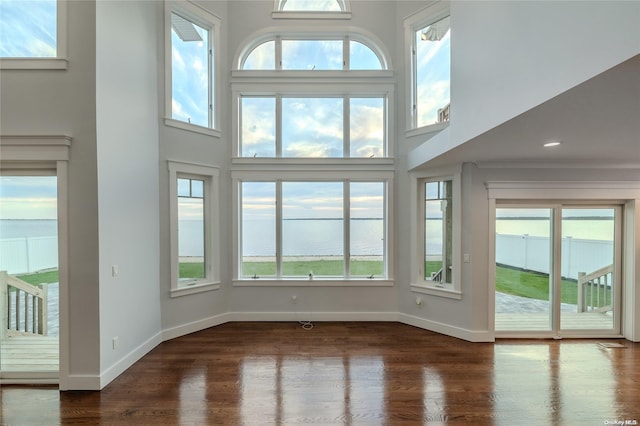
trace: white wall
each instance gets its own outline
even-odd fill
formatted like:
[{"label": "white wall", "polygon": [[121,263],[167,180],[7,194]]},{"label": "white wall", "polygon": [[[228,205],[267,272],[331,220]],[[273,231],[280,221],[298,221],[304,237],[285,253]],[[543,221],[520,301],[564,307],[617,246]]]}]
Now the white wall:
[{"label": "white wall", "polygon": [[[110,381],[160,341],[159,254],[159,250],[158,117],[156,31],[157,2],[140,1],[114,2],[99,1],[96,5],[96,87],[99,229],[100,329],[100,362],[101,386]],[[113,349],[112,339],[118,337],[118,347]],[[118,277],[113,276],[111,267],[117,267]]]},{"label": "white wall", "polygon": [[69,166],[69,275],[68,291],[69,299],[67,304],[69,325],[68,329],[61,329],[61,342],[70,341],[71,347],[62,348],[61,371],[65,372],[68,366],[70,376],[81,377],[99,372],[98,261],[98,211],[96,159],[95,64],[95,4],[91,2],[74,2],[68,2],[68,17],[67,24],[69,65],[67,70],[33,70],[29,71],[11,70],[0,71],[0,132],[7,135],[16,134],[39,135],[68,135],[72,137]]},{"label": "white wall", "polygon": [[[165,112],[164,73],[164,10],[161,5],[158,9],[157,21],[158,29],[158,106],[160,119],[160,159],[159,172],[160,192],[159,196],[160,228],[160,293],[162,308],[161,322],[165,337],[169,338],[219,323],[221,315],[227,312],[228,299],[230,290],[230,265],[231,229],[230,179],[228,171],[231,148],[228,103],[229,66],[227,60],[227,33],[229,25],[226,1],[196,1],[199,6],[221,19],[221,34],[219,71],[216,81],[219,90],[217,107],[221,110],[219,127],[222,137],[215,137],[164,125]],[[222,287],[218,290],[170,298],[171,281],[170,260],[169,176],[167,160],[177,161],[212,166],[220,169],[220,235],[213,237],[221,240],[221,269]]]},{"label": "white wall", "polygon": [[561,1],[547,2],[529,1],[509,2],[477,1],[453,1],[451,6],[452,24],[451,126],[449,135],[436,136],[425,144],[424,149],[416,153],[425,161],[467,141],[640,53],[640,28],[637,24],[640,19],[640,3],[616,1]]}]

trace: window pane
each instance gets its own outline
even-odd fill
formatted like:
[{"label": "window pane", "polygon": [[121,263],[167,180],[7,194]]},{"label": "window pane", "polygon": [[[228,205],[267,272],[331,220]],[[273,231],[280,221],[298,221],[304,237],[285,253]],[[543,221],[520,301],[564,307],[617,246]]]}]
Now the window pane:
[{"label": "window pane", "polygon": [[446,283],[451,283],[452,249],[452,214],[453,210],[452,195],[452,181],[441,181],[425,183],[425,279]]},{"label": "window pane", "polygon": [[172,118],[186,122],[206,127],[210,127],[209,112],[210,74],[209,67],[209,31],[173,12],[171,16],[172,22],[171,30],[172,44]]},{"label": "window pane", "polygon": [[[189,196],[178,196],[178,231],[179,283],[183,285],[206,277],[205,264],[205,235],[204,212],[204,205],[203,190],[199,197]],[[204,187],[204,181],[200,180],[178,179],[179,183],[179,187],[192,182],[191,188]]]},{"label": "window pane", "polygon": [[372,278],[384,276],[385,233],[384,218],[384,182],[351,182],[350,187],[350,270],[352,276],[367,276]]},{"label": "window pane", "polygon": [[254,49],[251,52],[247,57],[243,65],[243,70],[271,70],[275,69],[275,42],[273,41],[268,41],[259,45]]},{"label": "window pane", "polygon": [[343,70],[343,40],[282,40],[282,70]]},{"label": "window pane", "polygon": [[242,213],[242,261],[241,276],[246,277],[253,277],[276,276],[276,186],[274,182],[242,182],[242,197],[241,203]]},{"label": "window pane", "polygon": [[416,76],[416,123],[418,127],[448,120],[448,116],[450,97],[450,18],[447,17],[415,32],[416,54],[416,62],[415,66]]},{"label": "window pane", "polygon": [[350,157],[384,157],[384,98],[350,98]]},{"label": "window pane", "polygon": [[275,98],[271,97],[243,97],[241,100],[241,117],[242,123],[241,146],[241,156],[246,157],[276,157],[276,143],[275,126],[276,128]]},{"label": "window pane", "polygon": [[177,178],[177,193],[178,197],[190,197],[191,194],[190,179]]},{"label": "window pane", "polygon": [[382,70],[382,65],[380,60],[374,52],[367,46],[357,41],[350,41],[350,70]]},{"label": "window pane", "polygon": [[335,11],[340,12],[341,8],[336,0],[281,0],[281,10],[286,11]]},{"label": "window pane", "polygon": [[561,289],[561,329],[614,329],[615,289],[614,282],[617,278],[614,272],[615,234],[615,209],[610,207],[590,208],[562,208]]},{"label": "window pane", "polygon": [[0,57],[57,57],[57,0],[35,0],[31,1],[17,0],[0,0]]},{"label": "window pane", "polygon": [[291,276],[344,276],[344,247],[343,182],[282,182],[282,211],[283,219],[282,226],[283,276]]},{"label": "window pane", "polygon": [[282,98],[282,157],[343,157],[343,98]]}]

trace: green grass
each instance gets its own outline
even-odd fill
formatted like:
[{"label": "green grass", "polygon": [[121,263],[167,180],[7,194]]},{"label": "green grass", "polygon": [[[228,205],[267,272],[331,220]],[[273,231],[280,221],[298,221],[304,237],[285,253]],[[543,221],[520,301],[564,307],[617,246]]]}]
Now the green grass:
[{"label": "green grass", "polygon": [[[291,261],[283,262],[283,276],[294,276],[307,277],[310,272],[315,276],[342,276],[344,272],[344,261],[339,259],[334,260]],[[359,260],[351,260],[351,276],[367,276],[382,277],[384,270],[384,266],[382,261]],[[272,261],[264,262],[243,262],[243,266],[242,275],[264,277],[275,276],[276,272],[276,264]]]},{"label": "green grass", "polygon": [[205,278],[205,267],[204,262],[194,263],[188,262],[190,263],[179,263],[179,278]]},{"label": "green grass", "polygon": [[49,271],[41,272],[29,274],[18,275],[17,278],[21,279],[21,280],[33,285],[47,284],[52,283],[59,282],[59,275],[58,270],[51,270]]},{"label": "green grass", "polygon": [[[498,266],[496,269],[496,291],[508,294],[541,300],[549,301],[549,278],[547,274],[535,273],[512,268]],[[576,280],[562,279],[561,300],[564,303],[577,304],[577,284]],[[607,290],[607,300],[611,301],[611,290]],[[587,287],[587,301],[590,301],[590,289]],[[605,306],[602,300],[599,306]]]}]

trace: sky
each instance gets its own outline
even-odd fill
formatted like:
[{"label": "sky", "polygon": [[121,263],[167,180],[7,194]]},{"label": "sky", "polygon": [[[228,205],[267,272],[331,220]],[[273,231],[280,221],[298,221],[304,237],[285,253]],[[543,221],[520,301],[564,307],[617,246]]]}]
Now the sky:
[{"label": "sky", "polygon": [[56,57],[56,38],[57,34],[56,27],[56,0],[0,0],[0,57]]},{"label": "sky", "polygon": [[57,219],[57,178],[54,176],[0,176],[0,219]]}]

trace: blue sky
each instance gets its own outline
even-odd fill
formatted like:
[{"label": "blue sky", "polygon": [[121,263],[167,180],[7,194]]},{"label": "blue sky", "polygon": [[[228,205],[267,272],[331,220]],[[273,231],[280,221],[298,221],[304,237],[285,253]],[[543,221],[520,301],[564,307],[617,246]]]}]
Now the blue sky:
[{"label": "blue sky", "polygon": [[56,57],[56,25],[57,21],[56,12],[56,0],[0,0],[0,57]]},{"label": "blue sky", "polygon": [[54,176],[0,176],[0,219],[57,219],[57,178]]}]

